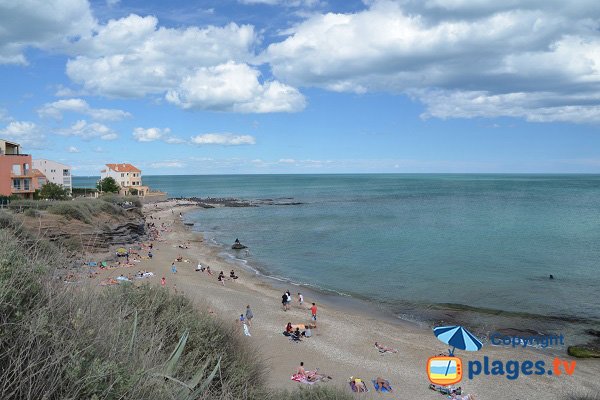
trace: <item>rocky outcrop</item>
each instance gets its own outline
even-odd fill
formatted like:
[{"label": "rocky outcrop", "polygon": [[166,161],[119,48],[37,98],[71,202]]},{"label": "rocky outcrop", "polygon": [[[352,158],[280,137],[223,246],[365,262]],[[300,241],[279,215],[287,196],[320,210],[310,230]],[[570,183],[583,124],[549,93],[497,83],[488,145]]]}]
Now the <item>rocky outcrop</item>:
[{"label": "rocky outcrop", "polygon": [[103,252],[108,250],[111,246],[132,244],[146,239],[145,221],[141,218],[134,219],[125,219],[122,221],[98,221],[94,224],[87,224],[74,220],[67,221],[58,219],[52,219],[43,221],[36,229],[40,235],[51,241],[64,246],[72,250],[82,250],[86,252]]}]

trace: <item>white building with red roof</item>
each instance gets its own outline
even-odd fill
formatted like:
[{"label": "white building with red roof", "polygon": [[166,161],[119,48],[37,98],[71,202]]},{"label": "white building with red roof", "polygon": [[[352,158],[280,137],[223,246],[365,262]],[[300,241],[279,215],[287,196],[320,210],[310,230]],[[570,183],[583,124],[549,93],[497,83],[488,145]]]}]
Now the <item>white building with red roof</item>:
[{"label": "white building with red roof", "polygon": [[132,195],[145,196],[149,191],[148,187],[142,185],[142,171],[133,165],[126,163],[119,164],[106,164],[106,168],[101,171],[101,180],[109,177],[113,178],[121,188],[120,194],[127,195]]}]

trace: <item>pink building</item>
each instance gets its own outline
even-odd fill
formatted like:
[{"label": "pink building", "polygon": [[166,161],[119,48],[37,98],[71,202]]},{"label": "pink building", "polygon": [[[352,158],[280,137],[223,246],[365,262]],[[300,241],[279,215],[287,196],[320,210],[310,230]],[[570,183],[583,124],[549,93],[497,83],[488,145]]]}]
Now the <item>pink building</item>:
[{"label": "pink building", "polygon": [[5,196],[15,195],[25,198],[32,198],[38,183],[39,176],[35,176],[31,168],[32,163],[32,159],[31,155],[21,154],[19,144],[0,139],[0,195]]}]

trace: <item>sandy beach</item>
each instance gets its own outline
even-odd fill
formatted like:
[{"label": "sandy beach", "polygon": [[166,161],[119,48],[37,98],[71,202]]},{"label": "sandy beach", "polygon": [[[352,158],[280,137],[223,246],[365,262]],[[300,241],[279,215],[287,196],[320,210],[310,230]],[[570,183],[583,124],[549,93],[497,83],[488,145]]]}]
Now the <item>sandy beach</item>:
[{"label": "sandy beach", "polygon": [[[250,330],[251,336],[245,338],[263,358],[269,371],[269,384],[275,387],[292,388],[300,384],[289,379],[302,360],[307,369],[319,368],[320,372],[334,379],[317,385],[336,385],[350,392],[348,381],[349,376],[359,377],[368,383],[369,393],[356,395],[363,398],[441,399],[443,395],[430,390],[425,368],[427,358],[448,350],[447,346],[437,340],[430,329],[400,321],[396,322],[364,307],[354,307],[353,303],[329,302],[318,299],[318,327],[313,330],[313,336],[295,344],[281,334],[287,323],[310,323],[310,303],[316,300],[305,292],[305,305],[301,308],[296,300],[297,286],[288,286],[293,298],[291,310],[283,311],[281,306],[282,284],[274,285],[249,270],[240,270],[219,255],[220,247],[204,242],[201,235],[185,226],[179,215],[196,207],[183,201],[171,200],[143,207],[148,222],[154,222],[160,229],[160,239],[153,242],[153,259],[143,259],[133,267],[108,269],[100,272],[100,279],[132,274],[142,269],[155,273],[151,279],[135,280],[136,284],[148,283],[160,286],[161,277],[166,277],[166,287],[184,294],[200,306],[212,308],[216,317],[235,325],[248,304],[255,315]],[[597,393],[600,388],[597,378],[600,368],[599,360],[578,360],[573,375],[522,375],[512,381],[503,376],[476,376],[471,380],[465,376],[459,384],[465,393],[474,394],[477,399],[560,399],[575,393]],[[473,353],[458,350],[456,355],[462,358],[465,370],[469,360],[483,360],[485,355],[491,360],[515,361],[542,360],[549,366],[556,355],[564,360],[575,361],[563,351],[557,354],[546,350],[513,349],[486,345],[481,351]],[[375,391],[370,381],[378,376],[388,379],[394,389],[394,393],[380,394]],[[225,286],[216,280],[221,270],[228,276],[233,267],[239,279],[225,281]],[[398,353],[381,353],[373,346],[376,341],[390,347],[398,349]],[[198,263],[210,266],[213,275],[194,271]],[[171,265],[180,255],[184,261],[176,262],[177,274],[171,273]],[[188,244],[187,250],[177,246]]]}]

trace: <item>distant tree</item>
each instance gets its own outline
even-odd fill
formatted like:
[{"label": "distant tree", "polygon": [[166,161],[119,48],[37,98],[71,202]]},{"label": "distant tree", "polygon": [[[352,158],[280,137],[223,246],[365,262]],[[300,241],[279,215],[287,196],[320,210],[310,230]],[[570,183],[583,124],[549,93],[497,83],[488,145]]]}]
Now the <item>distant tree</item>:
[{"label": "distant tree", "polygon": [[132,188],[130,189],[129,190],[130,195],[136,196],[140,193],[139,192],[137,189],[133,188]]},{"label": "distant tree", "polygon": [[69,196],[69,190],[60,185],[50,182],[48,182],[42,186],[39,192],[39,197],[43,199],[60,200],[66,200]]},{"label": "distant tree", "polygon": [[117,193],[120,191],[120,187],[117,183],[114,178],[110,177],[106,177],[98,182],[97,187],[99,191],[107,193]]}]

